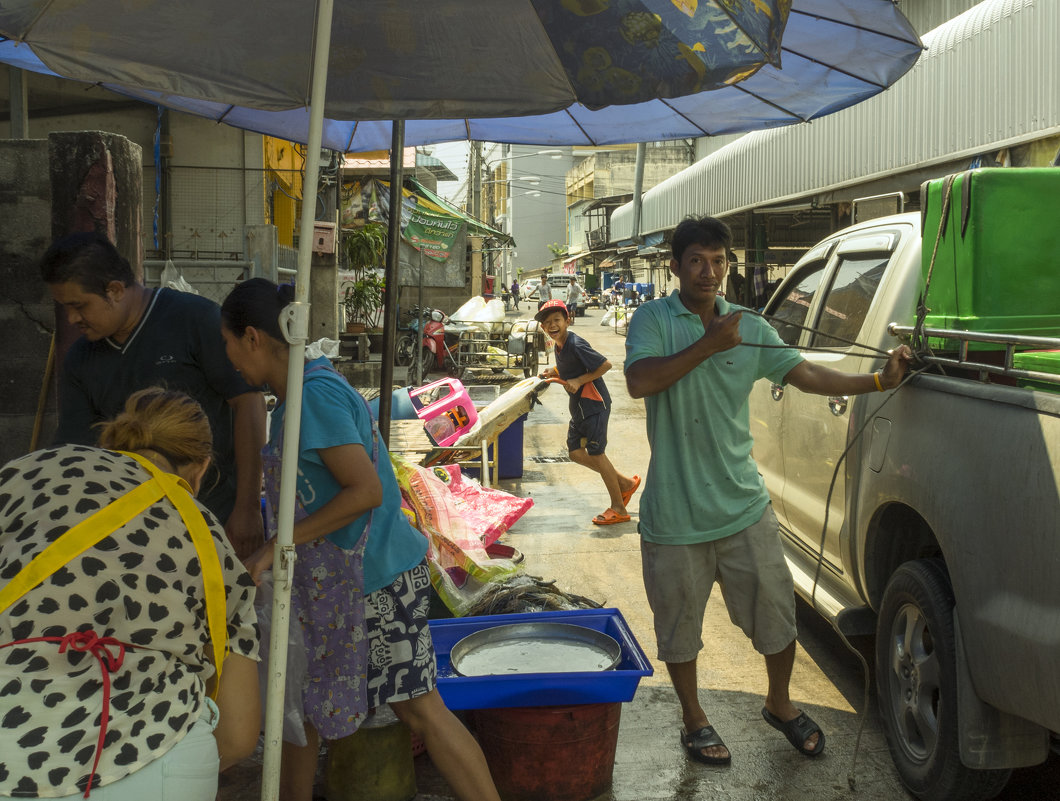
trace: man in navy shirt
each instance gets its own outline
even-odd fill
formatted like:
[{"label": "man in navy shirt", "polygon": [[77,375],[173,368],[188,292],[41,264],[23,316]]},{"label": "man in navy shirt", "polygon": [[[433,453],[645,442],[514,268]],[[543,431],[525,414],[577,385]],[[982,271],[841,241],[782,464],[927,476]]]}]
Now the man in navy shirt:
[{"label": "man in navy shirt", "polygon": [[639,476],[628,477],[617,472],[605,453],[611,399],[602,376],[613,366],[604,356],[592,348],[586,340],[568,330],[570,321],[567,308],[563,301],[557,299],[545,302],[535,316],[555,344],[556,366],[545,370],[540,377],[561,379],[570,397],[569,406],[571,417],[567,438],[570,460],[600,474],[610,495],[610,508],[593,518],[593,524],[606,525],[630,521],[626,506],[640,484]]},{"label": "man in navy shirt", "polygon": [[68,318],[83,334],[69,349],[59,379],[59,421],[54,443],[97,444],[95,425],[120,413],[129,394],[155,384],[187,393],[201,405],[210,420],[215,459],[202,484],[199,499],[217,516],[240,558],[254,552],[263,542],[261,507],[261,452],[265,438],[265,405],[262,393],[246,384],[227,359],[221,335],[219,306],[206,298],[169,289],[150,290],[138,282],[129,263],[105,237],[94,233],[76,233],[54,243],[42,259],[40,271],[55,301],[64,307]]}]

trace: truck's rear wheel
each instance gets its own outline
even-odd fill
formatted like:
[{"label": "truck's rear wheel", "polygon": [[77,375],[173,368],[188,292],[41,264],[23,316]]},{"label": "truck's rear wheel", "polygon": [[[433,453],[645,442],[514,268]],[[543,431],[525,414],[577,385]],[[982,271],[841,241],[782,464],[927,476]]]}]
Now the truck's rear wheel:
[{"label": "truck's rear wheel", "polygon": [[884,593],[878,621],[876,641],[876,667],[879,702],[884,729],[893,760],[906,788],[923,801],[984,801],[997,795],[1008,781],[1011,770],[973,770],[963,765],[959,754],[955,649],[952,589],[943,562],[933,559],[906,562],[894,573]]}]

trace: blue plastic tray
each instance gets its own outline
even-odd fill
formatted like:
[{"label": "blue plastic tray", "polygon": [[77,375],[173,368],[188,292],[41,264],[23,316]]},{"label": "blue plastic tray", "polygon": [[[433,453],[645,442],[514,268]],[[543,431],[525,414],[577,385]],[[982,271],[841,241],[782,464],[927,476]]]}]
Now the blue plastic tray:
[{"label": "blue plastic tray", "polygon": [[[594,609],[483,616],[435,620],[430,622],[438,666],[438,688],[448,708],[456,710],[618,702],[632,701],[641,677],[653,675],[653,668],[617,608]],[[606,633],[619,642],[623,653],[620,664],[614,670],[571,673],[533,673],[464,677],[452,674],[449,660],[452,647],[464,637],[480,630],[500,625],[528,621],[571,623]]]}]

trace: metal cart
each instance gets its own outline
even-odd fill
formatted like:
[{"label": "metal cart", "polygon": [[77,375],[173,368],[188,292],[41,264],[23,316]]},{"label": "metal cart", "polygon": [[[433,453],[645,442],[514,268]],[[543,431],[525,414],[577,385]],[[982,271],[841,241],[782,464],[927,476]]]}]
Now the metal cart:
[{"label": "metal cart", "polygon": [[537,375],[541,364],[547,364],[549,360],[548,339],[535,319],[489,323],[450,323],[448,330],[460,333],[455,356],[462,377],[466,378],[470,370],[490,370],[495,373],[521,370],[525,378]]}]

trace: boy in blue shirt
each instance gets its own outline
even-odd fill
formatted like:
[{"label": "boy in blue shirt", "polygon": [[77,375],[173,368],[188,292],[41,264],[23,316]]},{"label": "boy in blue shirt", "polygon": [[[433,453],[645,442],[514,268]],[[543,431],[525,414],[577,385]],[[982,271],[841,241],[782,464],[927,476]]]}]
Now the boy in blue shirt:
[{"label": "boy in blue shirt", "polygon": [[560,378],[570,397],[569,406],[571,417],[567,438],[570,460],[600,474],[610,495],[610,507],[591,521],[598,526],[630,521],[626,506],[640,484],[640,476],[628,477],[618,472],[605,454],[607,429],[611,399],[602,376],[612,367],[611,363],[580,336],[568,331],[570,321],[567,307],[562,300],[545,301],[535,316],[555,345],[556,366],[542,372],[540,378]]}]

